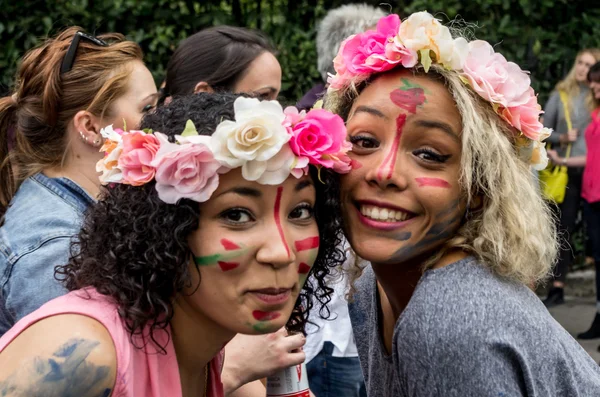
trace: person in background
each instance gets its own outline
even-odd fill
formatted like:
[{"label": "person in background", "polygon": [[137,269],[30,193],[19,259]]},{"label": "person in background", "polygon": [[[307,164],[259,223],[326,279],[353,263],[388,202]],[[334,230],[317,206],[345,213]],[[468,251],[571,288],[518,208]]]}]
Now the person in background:
[{"label": "person in background", "polygon": [[[305,348],[308,376],[311,391],[318,397],[338,396],[351,397],[366,396],[363,377],[349,318],[346,298],[348,291],[348,281],[344,271],[340,268],[336,274],[332,274],[327,283],[334,291],[331,302],[328,307],[331,313],[331,319],[323,320],[316,311],[312,312],[311,320],[307,328],[307,340]],[[334,73],[333,61],[343,40],[347,37],[374,27],[379,19],[386,14],[381,10],[365,4],[349,4],[329,11],[317,27],[317,65],[323,80],[309,91],[296,105],[301,110],[309,110],[324,93],[328,73]],[[354,260],[350,259],[344,267],[349,266]]]},{"label": "person in background", "polygon": [[[574,64],[567,76],[557,84],[544,108],[543,121],[544,126],[553,129],[552,135],[546,140],[560,156],[565,156],[567,147],[571,145],[570,156],[575,157],[585,155],[586,151],[584,132],[591,119],[589,110],[586,105],[586,99],[589,94],[589,88],[587,80],[587,74],[590,67],[600,60],[600,49],[583,49],[578,53]],[[564,286],[569,268],[574,260],[571,248],[570,240],[575,228],[576,221],[581,202],[581,187],[583,171],[583,166],[568,166],[568,182],[563,203],[557,205],[558,215],[558,227],[561,238],[567,239],[561,243],[560,254],[553,273],[553,283],[543,304],[549,307],[564,303]],[[566,110],[570,115],[572,129],[568,131],[566,117]],[[566,101],[561,100],[561,91]]]},{"label": "person in background", "polygon": [[[345,254],[337,248],[342,240],[338,210],[338,179],[334,169],[346,173],[351,167],[342,119],[324,110],[309,113],[304,120],[320,124],[310,132],[333,137],[331,145],[314,150],[301,137],[304,124],[296,117],[286,115],[279,103],[229,94],[202,94],[181,97],[143,118],[139,131],[103,130],[105,157],[98,162],[105,188],[97,204],[89,209],[78,239],[78,249],[66,265],[57,267],[57,274],[71,292],[53,300],[21,320],[0,339],[0,391],[20,395],[132,397],[183,396],[223,397],[223,388],[220,379],[224,346],[236,333],[253,334],[273,333],[285,325],[290,332],[301,333],[307,320],[313,293],[324,307],[330,294],[323,281],[328,272],[345,261]],[[309,274],[314,273],[315,281],[306,281]]]},{"label": "person in background", "polygon": [[316,39],[317,57],[317,68],[321,76],[321,81],[316,84],[297,102],[296,107],[300,110],[308,110],[312,108],[315,103],[324,96],[328,79],[328,75],[334,73],[333,62],[342,41],[350,35],[361,32],[373,27],[378,19],[385,15],[384,11],[378,8],[365,4],[349,4],[330,10],[326,15],[317,25],[317,35]]},{"label": "person in background", "polygon": [[261,33],[244,28],[228,26],[218,26],[203,30],[190,36],[181,42],[169,60],[160,102],[169,101],[170,97],[202,92],[225,92],[246,93],[261,99],[275,99],[280,91],[282,74],[280,65],[274,54],[275,50]]},{"label": "person in background", "polygon": [[351,279],[354,292],[349,310],[369,397],[423,396],[600,396],[600,368],[571,336],[556,322],[530,287],[546,277],[557,254],[557,240],[549,206],[542,198],[531,175],[531,168],[544,169],[548,163],[543,140],[551,133],[538,121],[541,111],[529,75],[496,51],[490,43],[480,40],[467,41],[427,12],[415,12],[402,21],[394,13],[378,21],[376,31],[367,31],[344,42],[323,106],[341,116],[346,122],[348,138],[352,144],[351,159],[361,165],[341,177],[341,203],[345,235],[359,260]]},{"label": "person in background", "polygon": [[600,61],[589,69],[587,76],[590,89],[587,104],[591,114],[591,122],[586,129],[584,135],[587,151],[586,155],[575,156],[567,158],[561,157],[554,149],[548,152],[550,158],[556,164],[572,167],[584,167],[581,190],[584,206],[584,217],[586,221],[588,235],[596,268],[596,287],[597,301],[596,305],[597,311],[591,326],[587,331],[577,335],[581,339],[591,339],[600,337]]},{"label": "person in background", "polygon": [[[100,130],[107,125],[135,127],[143,115],[156,107],[157,91],[151,74],[142,61],[142,51],[136,43],[124,40],[123,35],[112,33],[93,37],[83,33],[79,27],[71,27],[25,54],[18,71],[13,95],[0,99],[0,235],[0,336],[20,319],[50,300],[67,292],[54,278],[54,266],[67,263],[72,237],[79,233],[83,214],[98,196],[100,183],[96,169],[96,162],[103,157],[99,150],[103,142]],[[13,130],[15,137],[9,152],[9,130]]]}]

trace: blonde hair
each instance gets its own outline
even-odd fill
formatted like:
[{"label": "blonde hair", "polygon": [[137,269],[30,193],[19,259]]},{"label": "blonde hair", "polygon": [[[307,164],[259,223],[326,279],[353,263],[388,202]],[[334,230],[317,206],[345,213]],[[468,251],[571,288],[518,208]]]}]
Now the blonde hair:
[{"label": "blonde hair", "polygon": [[[79,110],[86,110],[99,117],[110,115],[112,102],[126,93],[132,68],[132,61],[142,61],[142,50],[136,43],[124,40],[124,36],[115,33],[98,36],[111,44],[105,47],[96,45],[85,40],[79,42],[76,56],[72,69],[64,74],[60,74],[61,64],[76,33],[82,29],[72,26],[55,37],[47,40],[24,56],[17,73],[14,94],[0,99],[0,219],[5,212],[9,203],[22,181],[48,167],[61,165],[64,160],[67,144],[65,137],[67,126]],[[16,133],[15,146],[9,154],[8,145],[10,128]]]},{"label": "blonde hair", "polygon": [[600,49],[594,48],[587,48],[581,50],[578,52],[572,67],[566,77],[562,80],[557,83],[555,89],[559,91],[565,91],[570,98],[578,96],[580,92],[580,88],[579,84],[576,79],[575,72],[577,62],[581,56],[585,54],[589,54],[593,56],[596,62],[600,61]]},{"label": "blonde hair", "polygon": [[[426,74],[420,65],[412,69],[413,73],[442,81],[453,97],[462,119],[462,150],[460,183],[466,201],[478,195],[482,197],[482,208],[469,214],[455,236],[446,242],[443,248],[425,263],[424,269],[430,268],[450,249],[459,248],[472,254],[497,274],[530,286],[547,277],[556,258],[558,243],[551,210],[539,193],[529,166],[518,157],[515,142],[516,131],[496,114],[491,105],[466,86],[460,79],[457,73],[434,64]],[[365,85],[361,87],[351,87],[343,91],[328,93],[325,99],[326,108],[346,118],[353,103]],[[352,283],[361,272],[360,267],[350,273]]]}]

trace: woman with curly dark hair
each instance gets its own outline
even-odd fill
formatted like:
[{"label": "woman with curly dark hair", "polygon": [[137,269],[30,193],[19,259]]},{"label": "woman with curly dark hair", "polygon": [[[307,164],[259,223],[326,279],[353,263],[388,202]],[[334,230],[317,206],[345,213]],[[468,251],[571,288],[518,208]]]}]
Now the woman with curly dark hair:
[{"label": "woman with curly dark hair", "polygon": [[[228,94],[201,94],[177,99],[147,117],[142,122],[143,131],[103,130],[105,157],[97,164],[107,187],[98,203],[89,211],[70,262],[56,271],[71,292],[54,300],[21,320],[0,341],[0,394],[60,396],[223,396],[220,378],[223,346],[237,333],[258,334],[273,332],[286,324],[290,332],[302,332],[314,297],[325,306],[332,291],[322,280],[344,261],[338,217],[338,186],[335,172],[347,172],[351,168],[343,121],[326,110],[314,110],[306,114],[282,108],[278,103]],[[315,282],[306,281],[310,273]]]}]

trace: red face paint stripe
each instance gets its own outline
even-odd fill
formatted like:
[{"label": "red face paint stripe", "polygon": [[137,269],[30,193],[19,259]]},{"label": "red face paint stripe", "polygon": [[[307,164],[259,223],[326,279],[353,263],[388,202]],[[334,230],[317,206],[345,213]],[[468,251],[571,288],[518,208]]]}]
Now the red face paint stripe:
[{"label": "red face paint stripe", "polygon": [[225,239],[221,239],[220,242],[226,251],[236,250],[241,248],[240,246],[233,242],[229,240]]},{"label": "red face paint stripe", "polygon": [[285,237],[281,223],[280,216],[280,209],[281,199],[283,187],[278,187],[277,192],[274,208],[274,212],[275,222],[277,226],[282,242],[286,250],[289,259],[290,256],[290,251],[286,241]]},{"label": "red face paint stripe", "polygon": [[302,240],[296,241],[295,244],[296,251],[300,252],[302,251],[314,249],[319,247],[319,236],[315,236]]},{"label": "red face paint stripe", "polygon": [[396,123],[397,127],[396,134],[392,147],[378,170],[377,176],[379,180],[383,180],[383,173],[388,165],[389,163],[389,169],[387,179],[391,178],[392,173],[395,166],[399,144],[403,129],[403,127],[407,117],[405,114],[400,114],[397,119]]},{"label": "red face paint stripe", "polygon": [[446,181],[442,179],[438,178],[432,178],[423,177],[419,178],[415,178],[415,181],[418,183],[419,187],[429,186],[436,187],[447,188],[451,188],[451,185]]},{"label": "red face paint stripe", "polygon": [[394,170],[397,157],[399,144],[403,130],[407,117],[405,114],[400,114],[397,118],[396,122],[397,126],[396,135],[392,149],[393,155],[390,164],[387,179],[391,179]]},{"label": "red face paint stripe", "polygon": [[240,264],[238,263],[232,262],[228,262],[218,261],[217,263],[224,272],[232,270],[240,266]]},{"label": "red face paint stripe", "polygon": [[301,274],[308,274],[310,270],[312,268],[305,263],[300,263],[299,266],[298,273]]},{"label": "red face paint stripe", "polygon": [[259,321],[270,321],[280,317],[281,313],[277,312],[267,312],[256,310],[252,312],[252,314],[255,319]]}]

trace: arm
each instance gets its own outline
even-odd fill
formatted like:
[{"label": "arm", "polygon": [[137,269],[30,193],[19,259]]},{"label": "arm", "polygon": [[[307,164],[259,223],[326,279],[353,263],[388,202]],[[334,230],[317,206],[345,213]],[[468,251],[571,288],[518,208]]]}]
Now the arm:
[{"label": "arm", "polygon": [[225,361],[222,373],[222,381],[224,386],[225,394],[229,395],[245,384],[269,376],[278,370],[302,363],[305,359],[305,353],[299,350],[305,343],[306,339],[302,334],[288,336],[286,330],[282,329],[272,334],[254,336],[238,334],[225,346]]},{"label": "arm", "polygon": [[551,128],[554,130],[550,136],[545,141],[550,143],[555,144],[559,143],[561,134],[557,133],[556,131],[558,123],[559,106],[562,106],[559,95],[557,91],[553,91],[549,99],[544,107],[543,122],[544,127]]},{"label": "arm", "polygon": [[255,380],[255,381],[247,383],[238,388],[230,393],[225,393],[229,397],[264,397],[266,394],[266,389],[260,380]]},{"label": "arm", "polygon": [[85,397],[110,396],[114,388],[116,377],[116,354],[114,345],[108,331],[97,321],[81,315],[68,314],[54,316],[41,320],[27,328],[0,352],[0,395],[29,396],[42,396],[54,397],[70,395]]},{"label": "arm", "polygon": [[554,164],[567,166],[568,167],[585,167],[587,155],[570,157],[567,159],[558,156],[555,150],[548,150],[548,156]]}]

